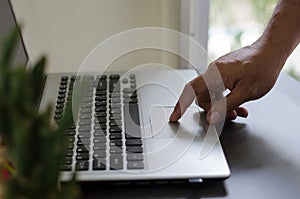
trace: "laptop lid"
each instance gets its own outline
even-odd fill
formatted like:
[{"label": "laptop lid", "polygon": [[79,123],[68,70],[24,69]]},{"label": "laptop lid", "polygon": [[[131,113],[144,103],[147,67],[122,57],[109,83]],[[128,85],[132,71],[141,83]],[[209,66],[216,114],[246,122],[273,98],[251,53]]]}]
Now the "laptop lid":
[{"label": "laptop lid", "polygon": [[[13,11],[11,3],[9,0],[0,0],[0,39],[1,45],[0,50],[0,54],[2,54],[3,42],[14,28],[17,28],[17,25],[16,18]],[[13,59],[13,66],[23,66],[28,64],[29,60],[28,56],[23,40],[20,30],[19,32],[19,36],[17,46],[14,52]]]}]

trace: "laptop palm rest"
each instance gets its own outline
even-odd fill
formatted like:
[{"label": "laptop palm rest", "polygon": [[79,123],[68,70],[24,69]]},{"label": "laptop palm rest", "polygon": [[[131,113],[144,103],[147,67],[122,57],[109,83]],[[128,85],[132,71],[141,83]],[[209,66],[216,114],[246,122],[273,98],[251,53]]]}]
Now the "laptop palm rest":
[{"label": "laptop palm rest", "polygon": [[169,123],[169,117],[175,107],[159,106],[155,106],[151,108],[149,118],[150,121],[152,138],[182,138],[193,139],[197,137],[201,137],[203,128],[200,125],[200,113],[198,107],[192,107],[188,108],[186,112],[183,116],[179,122],[173,123]]},{"label": "laptop palm rest", "polygon": [[[200,126],[200,113],[198,107],[190,107],[178,123],[169,123],[169,117],[174,107],[160,106],[153,106],[150,111],[149,116],[150,123],[151,129],[151,136],[144,139],[146,150],[148,169],[152,170],[162,169],[170,166],[184,154],[194,142],[202,142],[202,140],[205,135],[204,129]],[[197,154],[195,154],[195,158],[197,158]]]}]

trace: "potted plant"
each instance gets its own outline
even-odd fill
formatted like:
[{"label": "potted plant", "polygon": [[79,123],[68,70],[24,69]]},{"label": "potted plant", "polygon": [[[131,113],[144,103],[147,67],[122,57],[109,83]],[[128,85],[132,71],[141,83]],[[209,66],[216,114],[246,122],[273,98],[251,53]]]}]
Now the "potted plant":
[{"label": "potted plant", "polygon": [[79,197],[79,190],[75,182],[75,178],[70,182],[62,184],[59,183],[59,174],[61,162],[63,161],[66,142],[64,133],[72,121],[71,108],[67,108],[59,126],[54,125],[51,119],[52,108],[51,104],[46,111],[42,112],[37,110],[38,104],[41,94],[43,88],[44,74],[47,58],[43,57],[34,64],[32,68],[26,70],[24,66],[12,67],[12,61],[14,52],[18,39],[18,30],[14,30],[5,41],[1,44],[0,67],[0,132],[2,145],[0,151],[1,186],[0,191],[4,198],[9,199],[39,199],[43,198],[48,199],[74,199]]}]

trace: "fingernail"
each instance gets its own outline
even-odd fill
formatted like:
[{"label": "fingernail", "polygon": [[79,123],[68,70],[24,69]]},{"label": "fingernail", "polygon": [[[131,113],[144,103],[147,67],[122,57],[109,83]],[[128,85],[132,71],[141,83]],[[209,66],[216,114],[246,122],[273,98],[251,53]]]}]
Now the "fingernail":
[{"label": "fingernail", "polygon": [[210,123],[215,124],[221,121],[221,114],[218,112],[213,112],[210,117],[209,120],[210,118]]}]

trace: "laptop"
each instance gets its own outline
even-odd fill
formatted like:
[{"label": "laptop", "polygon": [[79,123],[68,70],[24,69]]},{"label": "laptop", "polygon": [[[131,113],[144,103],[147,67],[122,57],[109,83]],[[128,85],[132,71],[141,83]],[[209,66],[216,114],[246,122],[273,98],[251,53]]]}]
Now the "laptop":
[{"label": "laptop", "polygon": [[[79,181],[109,181],[174,180],[186,180],[190,182],[201,182],[207,179],[227,179],[230,175],[230,171],[219,140],[213,146],[205,140],[209,135],[217,135],[214,128],[209,129],[199,107],[193,104],[178,123],[169,123],[168,119],[185,84],[198,74],[193,70],[176,70],[154,64],[129,71],[103,71],[91,73],[71,73],[47,74],[39,109],[43,110],[50,103],[55,104],[55,110],[53,110],[53,122],[59,123],[66,106],[74,102],[74,92],[77,81],[84,78],[88,83],[76,108],[78,112],[74,118],[74,122],[65,133],[68,139],[68,147],[65,160],[61,167],[60,180],[65,181],[69,180],[75,170]],[[1,40],[12,28],[16,27],[16,20],[9,0],[0,0],[0,30]],[[20,40],[15,58],[15,62],[19,64],[26,64],[30,61],[20,32]],[[206,146],[211,148],[205,156],[200,156],[201,147]]]}]

